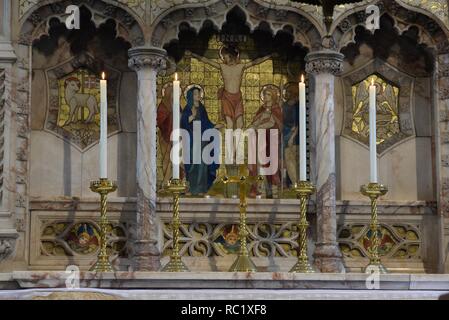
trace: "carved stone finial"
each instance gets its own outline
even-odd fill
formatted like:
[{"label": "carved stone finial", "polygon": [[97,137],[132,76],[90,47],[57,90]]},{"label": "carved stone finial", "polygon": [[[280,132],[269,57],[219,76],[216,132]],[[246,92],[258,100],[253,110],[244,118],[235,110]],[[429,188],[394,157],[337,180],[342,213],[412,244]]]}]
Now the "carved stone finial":
[{"label": "carved stone finial", "polygon": [[306,72],[312,74],[329,74],[336,75],[340,74],[343,70],[343,63],[344,55],[338,52],[330,50],[322,50],[320,51],[312,52],[308,54],[305,58],[306,62]]},{"label": "carved stone finial", "polygon": [[6,232],[2,232],[0,229],[0,263],[10,257],[14,251],[15,247],[16,240],[18,236],[18,234],[15,230],[11,231],[7,230]]},{"label": "carved stone finial", "polygon": [[167,52],[163,49],[155,47],[138,47],[136,48],[131,48],[128,52],[130,58],[128,64],[130,68],[136,71],[139,71],[145,68],[150,68],[155,69],[159,72],[163,71],[167,66]]},{"label": "carved stone finial", "polygon": [[322,38],[321,46],[323,49],[336,50],[337,45],[336,44],[334,37],[331,35],[327,35]]}]

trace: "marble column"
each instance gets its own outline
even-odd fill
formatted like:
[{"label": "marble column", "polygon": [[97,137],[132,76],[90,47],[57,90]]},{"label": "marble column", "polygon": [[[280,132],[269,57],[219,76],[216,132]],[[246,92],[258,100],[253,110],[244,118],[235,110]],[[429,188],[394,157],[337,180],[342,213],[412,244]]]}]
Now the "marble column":
[{"label": "marble column", "polygon": [[334,84],[335,76],[343,70],[343,54],[325,48],[324,50],[310,53],[306,56],[306,72],[313,75],[312,110],[312,147],[314,151],[314,167],[312,180],[316,183],[317,191],[316,197],[317,213],[317,241],[314,253],[315,265],[320,272],[345,272],[341,253],[337,241],[336,202],[335,128],[334,117]]},{"label": "marble column", "polygon": [[157,73],[166,68],[166,51],[160,48],[148,47],[138,47],[129,50],[129,67],[136,71],[138,79],[137,124],[137,208],[135,225],[131,229],[133,270],[138,271],[155,271],[160,269],[160,251],[158,247],[159,229],[158,219],[156,213],[157,161],[157,121]]}]

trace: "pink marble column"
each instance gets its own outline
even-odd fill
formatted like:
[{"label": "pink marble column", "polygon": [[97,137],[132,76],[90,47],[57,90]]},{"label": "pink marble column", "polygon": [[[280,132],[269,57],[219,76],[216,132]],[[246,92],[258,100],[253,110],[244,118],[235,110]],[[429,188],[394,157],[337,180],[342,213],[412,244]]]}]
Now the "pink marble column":
[{"label": "pink marble column", "polygon": [[326,49],[325,50],[309,53],[306,57],[306,72],[313,75],[312,129],[312,150],[314,150],[313,173],[312,181],[316,183],[317,191],[316,197],[317,213],[317,241],[314,254],[315,266],[322,272],[345,272],[341,253],[337,241],[336,202],[335,130],[334,115],[334,84],[335,76],[342,71],[344,55],[334,51]]},{"label": "pink marble column", "polygon": [[156,213],[157,153],[157,81],[157,73],[166,68],[166,51],[160,48],[148,47],[140,47],[129,49],[129,66],[136,71],[138,79],[137,126],[137,208],[135,225],[131,229],[133,267],[135,271],[155,271],[160,269],[160,252],[158,248],[158,219]]}]

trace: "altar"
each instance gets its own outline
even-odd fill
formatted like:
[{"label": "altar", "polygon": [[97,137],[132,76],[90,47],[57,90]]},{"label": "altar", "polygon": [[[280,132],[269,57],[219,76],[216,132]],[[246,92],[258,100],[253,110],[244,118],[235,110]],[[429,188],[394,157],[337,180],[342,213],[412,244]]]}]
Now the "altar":
[{"label": "altar", "polygon": [[[358,289],[367,300],[395,292],[398,298],[424,297],[438,299],[449,292],[449,38],[448,2],[444,0],[347,1],[335,7],[310,1],[270,0],[124,1],[56,1],[0,0],[0,299],[16,296],[36,298],[56,294],[66,285],[67,275],[75,271],[81,287],[67,293],[98,294],[120,299],[157,297],[155,290],[165,290],[166,297],[188,298],[191,294],[206,299],[208,290],[219,290],[224,298],[252,293],[255,299],[264,298],[263,289],[281,298],[356,297]],[[366,288],[372,265],[385,272],[375,294]],[[182,162],[173,160],[182,150]]]}]

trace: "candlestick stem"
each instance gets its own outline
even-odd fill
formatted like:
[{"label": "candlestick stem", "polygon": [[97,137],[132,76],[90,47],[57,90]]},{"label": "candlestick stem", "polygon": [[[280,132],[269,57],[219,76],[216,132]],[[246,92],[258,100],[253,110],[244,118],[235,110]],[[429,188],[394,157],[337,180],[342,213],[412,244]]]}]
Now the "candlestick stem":
[{"label": "candlestick stem", "polygon": [[374,271],[377,271],[381,273],[388,273],[388,271],[383,265],[380,258],[379,251],[380,240],[379,236],[380,230],[380,225],[378,221],[377,202],[379,197],[384,195],[388,192],[388,188],[378,183],[370,183],[361,187],[361,193],[366,196],[370,197],[371,207],[371,217],[369,235],[370,233],[370,244],[368,248],[367,248],[369,256],[369,263],[365,269],[365,272],[370,273]]},{"label": "candlestick stem", "polygon": [[300,218],[298,226],[298,261],[289,272],[296,273],[315,273],[309,262],[307,253],[308,249],[307,242],[307,231],[309,224],[307,220],[307,207],[308,201],[311,195],[315,192],[315,188],[310,182],[306,181],[301,181],[293,186],[293,190],[297,195],[297,196],[300,201]]},{"label": "candlestick stem", "polygon": [[240,168],[239,176],[226,176],[221,179],[224,184],[233,183],[237,183],[239,186],[239,193],[240,201],[239,206],[240,212],[239,235],[240,249],[237,258],[230,268],[229,272],[255,272],[258,270],[250,257],[247,245],[248,230],[247,229],[247,187],[256,182],[259,183],[265,179],[261,176],[250,176],[245,165],[241,165]]},{"label": "candlestick stem", "polygon": [[173,213],[172,224],[173,242],[172,251],[169,262],[167,264],[161,271],[168,272],[188,272],[189,270],[185,264],[184,264],[180,255],[179,240],[180,242],[180,229],[181,225],[180,216],[180,195],[187,190],[187,186],[185,182],[179,179],[171,179],[167,185],[166,190],[173,195]]},{"label": "candlestick stem", "polygon": [[97,261],[92,267],[89,271],[96,272],[113,272],[114,270],[109,260],[109,255],[107,251],[107,230],[109,223],[107,216],[107,200],[108,194],[117,190],[117,186],[115,183],[103,178],[98,181],[91,182],[90,188],[92,191],[100,194],[100,248],[98,256]]}]

